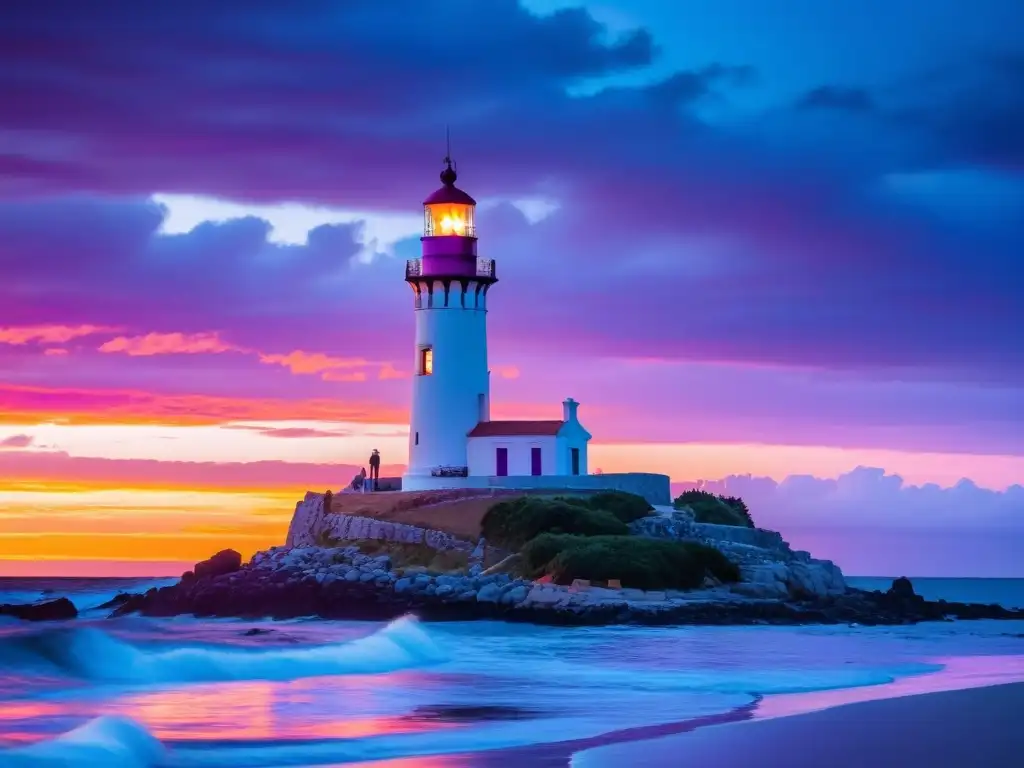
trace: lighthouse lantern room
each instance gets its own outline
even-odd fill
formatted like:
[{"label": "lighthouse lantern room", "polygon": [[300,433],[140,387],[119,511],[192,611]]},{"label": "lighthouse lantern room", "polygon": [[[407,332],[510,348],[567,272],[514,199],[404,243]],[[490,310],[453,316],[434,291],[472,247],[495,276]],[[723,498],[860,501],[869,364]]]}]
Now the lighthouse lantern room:
[{"label": "lighthouse lantern room", "polygon": [[488,293],[497,280],[494,260],[478,257],[474,198],[454,185],[458,174],[449,156],[439,177],[443,185],[424,200],[424,224],[420,258],[406,262],[406,280],[414,293],[415,333],[408,469],[402,480],[403,490],[487,486],[496,478],[512,475],[586,474],[586,444],[590,437],[576,419],[575,400],[559,422],[491,422],[490,417],[490,396],[486,324]]}]

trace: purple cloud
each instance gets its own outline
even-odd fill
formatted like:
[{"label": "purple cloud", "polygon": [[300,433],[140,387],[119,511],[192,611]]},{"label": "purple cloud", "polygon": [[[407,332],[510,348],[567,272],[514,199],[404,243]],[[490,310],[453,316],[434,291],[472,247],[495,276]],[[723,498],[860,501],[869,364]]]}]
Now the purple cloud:
[{"label": "purple cloud", "polygon": [[8,437],[4,439],[0,440],[0,448],[17,449],[24,449],[30,447],[34,442],[34,437],[30,435],[21,434]]},{"label": "purple cloud", "polygon": [[835,559],[849,575],[919,575],[1024,577],[1019,551],[1024,544],[1024,487],[1015,484],[1003,491],[984,489],[965,479],[949,489],[930,484],[919,486],[906,484],[901,478],[878,469],[862,467],[834,479],[792,475],[779,483],[769,478],[731,476],[718,481],[673,483],[675,493],[696,485],[713,492],[743,497],[760,526],[781,531],[794,546],[808,548],[818,556]]}]

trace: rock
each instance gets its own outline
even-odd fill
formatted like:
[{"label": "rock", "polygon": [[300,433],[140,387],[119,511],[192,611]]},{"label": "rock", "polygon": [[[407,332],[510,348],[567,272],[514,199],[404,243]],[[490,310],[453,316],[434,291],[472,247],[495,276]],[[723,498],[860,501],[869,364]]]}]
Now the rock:
[{"label": "rock", "polygon": [[239,552],[226,548],[207,559],[196,564],[193,569],[196,579],[210,578],[235,572],[241,568],[242,559]]},{"label": "rock", "polygon": [[352,568],[346,572],[344,577],[345,581],[350,582],[356,582],[360,580],[361,573],[358,569]]},{"label": "rock", "polygon": [[517,605],[525,601],[530,591],[526,585],[520,584],[505,592],[502,596],[502,602],[512,605]]},{"label": "rock", "polygon": [[501,599],[502,589],[497,583],[488,583],[480,588],[476,595],[477,602],[497,603]]},{"label": "rock", "polygon": [[901,599],[915,599],[917,596],[911,581],[906,577],[899,577],[892,582],[887,594],[893,597]]},{"label": "rock", "polygon": [[784,583],[777,581],[772,582],[761,583],[751,582],[741,582],[734,584],[730,587],[730,591],[736,594],[748,597],[760,599],[770,599],[783,600],[789,598],[789,591],[787,587]]},{"label": "rock", "polygon": [[116,596],[100,605],[96,608],[103,609],[110,609],[115,608],[123,604],[133,597],[132,594],[124,592],[119,592]]},{"label": "rock", "polygon": [[27,604],[8,604],[0,605],[0,615],[12,616],[27,621],[45,621],[75,619],[79,613],[73,603],[65,597],[56,599]]},{"label": "rock", "polygon": [[397,580],[394,585],[394,591],[399,594],[405,593],[412,588],[413,582],[411,578],[405,577]]}]

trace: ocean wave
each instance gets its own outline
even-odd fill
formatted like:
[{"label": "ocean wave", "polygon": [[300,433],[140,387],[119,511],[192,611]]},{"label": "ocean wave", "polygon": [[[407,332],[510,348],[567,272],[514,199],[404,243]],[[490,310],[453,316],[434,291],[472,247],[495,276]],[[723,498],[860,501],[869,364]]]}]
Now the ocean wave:
[{"label": "ocean wave", "polygon": [[143,648],[124,641],[94,627],[60,627],[0,638],[0,665],[17,667],[22,672],[33,669],[98,683],[180,683],[243,680],[284,680],[321,676],[383,673],[438,664],[448,658],[413,617],[402,617],[369,636],[342,643],[303,648],[235,649],[208,647],[186,647],[164,650]]},{"label": "ocean wave", "polygon": [[8,768],[91,768],[98,765],[107,768],[150,768],[161,764],[165,753],[163,745],[141,725],[129,718],[114,716],[105,716],[94,719],[75,729],[52,739],[24,747],[0,751],[0,764]]}]

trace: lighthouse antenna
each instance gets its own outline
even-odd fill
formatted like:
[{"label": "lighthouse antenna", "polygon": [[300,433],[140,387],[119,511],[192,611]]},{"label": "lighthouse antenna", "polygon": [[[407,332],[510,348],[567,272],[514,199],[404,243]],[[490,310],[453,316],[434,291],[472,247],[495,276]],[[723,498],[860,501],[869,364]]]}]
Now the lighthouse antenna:
[{"label": "lighthouse antenna", "polygon": [[448,124],[446,124],[446,154],[444,161],[447,167],[457,170],[457,166],[452,159],[451,151],[450,132],[450,128]]}]

